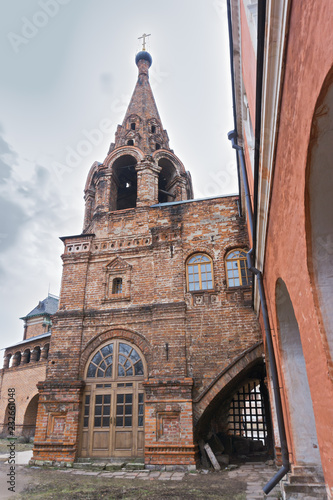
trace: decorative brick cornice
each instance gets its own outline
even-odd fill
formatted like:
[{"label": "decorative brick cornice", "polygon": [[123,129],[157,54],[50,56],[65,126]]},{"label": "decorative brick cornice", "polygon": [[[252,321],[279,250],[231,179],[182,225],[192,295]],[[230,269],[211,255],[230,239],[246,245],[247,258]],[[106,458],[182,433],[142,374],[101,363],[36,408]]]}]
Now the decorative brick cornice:
[{"label": "decorative brick cornice", "polygon": [[38,390],[41,392],[59,390],[63,391],[64,389],[73,391],[81,390],[85,385],[84,381],[80,380],[69,380],[55,381],[45,380],[47,381],[39,382],[37,385]]}]

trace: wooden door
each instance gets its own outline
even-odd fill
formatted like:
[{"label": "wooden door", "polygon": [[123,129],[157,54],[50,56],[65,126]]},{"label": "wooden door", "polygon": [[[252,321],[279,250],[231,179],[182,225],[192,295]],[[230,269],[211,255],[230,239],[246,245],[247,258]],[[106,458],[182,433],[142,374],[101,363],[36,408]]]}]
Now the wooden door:
[{"label": "wooden door", "polygon": [[119,340],[115,340],[101,348],[93,354],[87,368],[86,375],[86,387],[83,399],[83,406],[81,426],[80,456],[101,458],[114,457],[138,457],[144,455],[144,394],[142,384],[144,377],[145,367],[143,359],[136,348],[127,342]]}]

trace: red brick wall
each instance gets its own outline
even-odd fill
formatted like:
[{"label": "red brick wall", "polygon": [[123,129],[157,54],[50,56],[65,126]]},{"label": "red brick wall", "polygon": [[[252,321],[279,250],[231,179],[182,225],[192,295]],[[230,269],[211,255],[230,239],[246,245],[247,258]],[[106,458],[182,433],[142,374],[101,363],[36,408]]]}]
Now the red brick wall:
[{"label": "red brick wall", "polygon": [[[290,424],[290,416],[284,380],[284,371],[278,338],[278,326],[275,295],[277,279],[281,278],[286,284],[293,306],[300,333],[310,388],[320,452],[326,482],[333,495],[333,475],[332,460],[333,436],[332,432],[333,406],[332,361],[329,360],[328,351],[320,331],[321,325],[315,307],[311,280],[308,272],[307,245],[309,222],[306,217],[305,207],[306,183],[306,168],[309,151],[309,142],[313,117],[323,83],[332,66],[333,41],[332,34],[332,2],[325,0],[319,2],[291,2],[291,9],[286,59],[284,64],[285,74],[283,85],[272,194],[269,215],[264,272],[264,280],[276,352],[288,435],[288,444],[292,461],[295,454],[294,442]],[[243,55],[244,64],[250,64],[245,55]],[[250,91],[253,86],[249,83]]]},{"label": "red brick wall", "polygon": [[28,405],[33,397],[38,393],[37,386],[38,382],[45,380],[46,368],[46,361],[39,360],[39,362],[26,365],[21,365],[17,367],[13,367],[6,370],[1,370],[1,389],[0,412],[1,417],[0,428],[4,434],[7,434],[7,429],[3,428],[6,409],[8,402],[8,388],[15,388],[16,416],[16,430],[15,435],[20,436],[22,433],[24,418]]}]

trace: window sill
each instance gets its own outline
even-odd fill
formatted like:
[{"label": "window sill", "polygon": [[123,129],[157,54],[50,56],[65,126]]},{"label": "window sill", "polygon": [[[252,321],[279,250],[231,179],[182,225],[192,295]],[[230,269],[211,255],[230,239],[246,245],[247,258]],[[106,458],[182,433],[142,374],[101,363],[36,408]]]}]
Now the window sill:
[{"label": "window sill", "polygon": [[215,294],[219,292],[220,291],[216,288],[212,288],[214,289],[200,290],[189,290],[185,293],[190,293],[191,295],[195,295],[199,294],[208,293],[208,294],[210,293]]},{"label": "window sill", "polygon": [[238,290],[250,290],[252,288],[252,284],[247,285],[235,286],[229,287],[229,285],[226,289],[227,293],[229,290],[230,292]]},{"label": "window sill", "polygon": [[102,303],[118,302],[125,301],[130,301],[131,299],[132,298],[128,295],[120,294],[113,294],[108,297],[103,299],[102,298]]}]

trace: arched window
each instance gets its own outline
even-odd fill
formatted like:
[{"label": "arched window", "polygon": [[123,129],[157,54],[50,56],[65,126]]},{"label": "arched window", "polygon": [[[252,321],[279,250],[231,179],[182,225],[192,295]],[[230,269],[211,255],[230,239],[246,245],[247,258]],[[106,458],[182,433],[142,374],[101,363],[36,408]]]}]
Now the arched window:
[{"label": "arched window", "polygon": [[187,272],[187,287],[188,291],[206,290],[213,289],[213,272],[212,259],[208,255],[204,254],[196,254],[190,258],[187,262],[186,270]]},{"label": "arched window", "polygon": [[10,363],[12,356],[12,355],[13,354],[10,353],[6,354],[4,358],[3,369],[5,369],[9,368]]},{"label": "arched window", "polygon": [[31,354],[31,361],[36,361],[37,363],[40,359],[41,351],[40,346],[35,346]]},{"label": "arched window", "polygon": [[22,363],[26,363],[26,364],[30,362],[31,353],[29,348],[25,350],[22,357]]},{"label": "arched window", "polygon": [[17,351],[14,355],[12,359],[12,367],[19,366],[21,363],[21,352],[19,351]]},{"label": "arched window", "polygon": [[132,146],[134,145],[134,141],[131,139],[127,141],[127,145]]},{"label": "arched window", "polygon": [[251,284],[251,276],[250,272],[247,267],[246,254],[245,250],[235,249],[228,253],[226,257],[227,281],[229,287],[247,286]]},{"label": "arched window", "polygon": [[112,294],[121,294],[122,292],[122,278],[114,278],[112,284]]},{"label": "arched window", "polygon": [[[144,376],[144,367],[143,362],[139,354],[134,347],[126,343],[120,341],[116,341],[104,346],[94,355],[88,367],[87,378],[123,378],[140,376]],[[115,358],[116,363],[113,362]]]},{"label": "arched window", "polygon": [[41,358],[44,359],[48,359],[49,348],[49,344],[48,343],[44,345],[41,352]]}]

